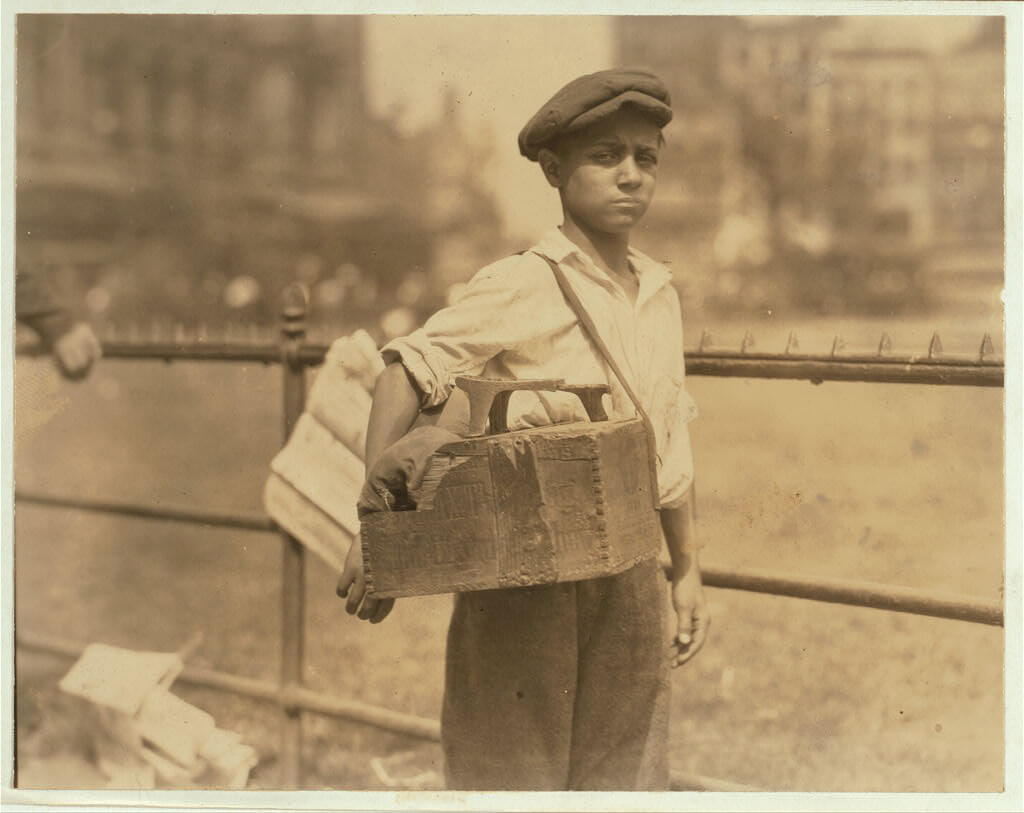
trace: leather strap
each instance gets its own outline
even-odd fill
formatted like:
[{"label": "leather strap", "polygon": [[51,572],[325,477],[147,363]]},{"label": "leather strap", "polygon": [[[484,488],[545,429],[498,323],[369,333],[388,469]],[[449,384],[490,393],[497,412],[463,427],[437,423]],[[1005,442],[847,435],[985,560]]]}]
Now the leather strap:
[{"label": "leather strap", "polygon": [[660,509],[660,497],[658,492],[656,435],[651,421],[627,379],[616,362],[589,315],[559,265],[547,256],[534,252],[548,263],[567,302],[574,313],[583,329],[620,382],[633,403],[642,422],[648,437],[649,451],[648,459],[650,468],[652,490],[651,495],[652,506],[656,511]]},{"label": "leather strap", "polygon": [[564,296],[584,330],[599,351],[601,355],[619,380],[643,421],[650,426],[650,420],[634,391],[607,347],[588,313],[579,299],[559,265],[547,256],[534,252],[548,263]]}]

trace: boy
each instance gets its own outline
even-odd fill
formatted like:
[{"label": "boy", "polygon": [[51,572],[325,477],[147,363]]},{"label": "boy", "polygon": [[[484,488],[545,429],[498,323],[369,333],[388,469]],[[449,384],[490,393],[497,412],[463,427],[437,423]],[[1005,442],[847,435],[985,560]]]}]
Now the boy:
[{"label": "boy", "polygon": [[[670,657],[666,658],[660,566],[654,557],[616,576],[577,582],[456,594],[448,637],[442,731],[448,788],[490,790],[668,790],[667,750],[669,669],[690,659],[704,643],[709,621],[701,584],[693,523],[692,460],[686,423],[696,412],[685,390],[680,309],[667,269],[629,247],[630,232],[644,214],[653,196],[662,128],[672,117],[667,90],[655,75],[635,70],[609,70],[581,77],[563,88],[528,122],[518,137],[521,154],[539,163],[549,184],[560,192],[564,221],[528,252],[499,261],[477,273],[458,302],[434,315],[420,330],[383,348],[387,367],[378,380],[368,427],[366,457],[369,481],[387,482],[403,462],[383,452],[407,432],[421,411],[444,405],[445,415],[465,412],[464,397],[451,389],[455,375],[469,373],[498,378],[564,378],[568,384],[609,384],[611,417],[634,417],[636,408],[581,327],[559,288],[548,261],[558,263],[650,416],[657,440],[661,522],[673,565],[671,596],[678,620]],[[509,430],[587,418],[571,394],[516,392],[509,406]],[[349,612],[376,623],[384,619],[394,602],[366,596],[359,545],[353,545],[337,588]]]}]

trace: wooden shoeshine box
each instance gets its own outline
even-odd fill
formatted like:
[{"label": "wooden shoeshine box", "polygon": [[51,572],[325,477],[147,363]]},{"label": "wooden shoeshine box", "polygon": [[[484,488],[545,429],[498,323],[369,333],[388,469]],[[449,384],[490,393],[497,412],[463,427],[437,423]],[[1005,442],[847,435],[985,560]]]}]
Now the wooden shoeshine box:
[{"label": "wooden shoeshine box", "polygon": [[[469,438],[442,446],[430,459],[415,510],[374,513],[364,517],[360,528],[367,587],[375,597],[393,597],[546,584],[613,575],[659,553],[662,539],[658,514],[653,442],[640,419],[604,421],[598,398],[583,398],[593,422],[576,422],[510,432],[500,431],[505,419],[491,408],[491,425],[499,433]],[[460,378],[458,384],[467,389],[476,414],[489,398],[471,390],[475,379]],[[508,392],[493,405],[501,411],[507,409]],[[519,386],[519,382],[505,382],[518,388],[554,389],[562,386]],[[470,420],[482,432],[483,417]]]}]

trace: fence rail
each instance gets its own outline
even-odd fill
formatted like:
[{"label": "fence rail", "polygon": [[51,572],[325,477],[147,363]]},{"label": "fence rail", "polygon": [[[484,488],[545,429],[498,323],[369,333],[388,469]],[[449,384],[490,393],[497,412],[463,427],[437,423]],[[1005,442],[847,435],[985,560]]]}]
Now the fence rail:
[{"label": "fence rail", "polygon": [[[926,355],[894,356],[884,349],[875,354],[848,354],[839,352],[840,343],[833,343],[836,349],[826,354],[803,354],[793,351],[791,344],[784,353],[751,352],[746,341],[737,349],[708,349],[704,342],[697,348],[684,351],[688,374],[700,376],[801,380],[817,383],[833,381],[999,387],[1004,384],[1004,360],[984,350],[975,355],[946,354],[932,347]],[[323,362],[328,348],[324,345],[304,343],[291,349],[287,360],[281,344],[254,344],[239,342],[209,341],[184,336],[176,341],[152,340],[142,342],[104,341],[103,348],[104,358],[175,361],[215,361],[272,364],[290,360],[305,367],[317,366]],[[39,355],[44,351],[37,345],[28,345],[18,349],[19,355]]]},{"label": "fence rail", "polygon": [[[18,503],[99,512],[152,520],[176,521],[256,532],[279,532],[282,540],[282,604],[281,674],[278,683],[188,666],[180,679],[184,682],[225,691],[276,704],[283,712],[281,755],[285,787],[302,787],[302,712],[312,712],[345,719],[431,741],[440,739],[439,722],[313,691],[303,685],[306,556],[301,544],[262,515],[147,506],[115,501],[75,499],[20,490],[14,495]],[[841,354],[842,342],[837,336],[830,354],[799,354],[792,334],[783,354],[752,353],[753,340],[748,332],[738,350],[711,349],[708,335],[702,335],[699,347],[686,353],[689,375],[805,380],[814,383],[844,381],[980,386],[1003,386],[1004,361],[994,356],[991,340],[986,334],[976,357],[944,355],[937,333],[932,339],[926,356],[893,357],[887,335],[883,335],[875,355]],[[201,329],[196,337],[180,327],[171,342],[156,335],[138,342],[135,330],[126,342],[110,336],[102,345],[105,358],[174,361],[212,361],[281,364],[283,379],[283,425],[285,440],[305,406],[306,370],[323,362],[328,347],[305,343],[306,294],[295,285],[285,291],[280,344],[211,339]],[[1003,602],[874,583],[796,577],[786,573],[706,567],[702,573],[706,585],[1002,626]],[[17,647],[72,658],[79,656],[82,644],[18,629]],[[672,787],[677,790],[750,791],[753,787],[673,770]],[[44,351],[37,344],[17,348],[18,355],[38,355]]]},{"label": "fence rail", "polygon": [[[394,733],[432,742],[440,741],[440,725],[439,721],[322,693],[299,686],[284,686],[269,680],[247,677],[210,669],[187,666],[177,680],[187,685],[218,690],[277,705],[286,712],[311,712],[370,726]],[[21,649],[69,659],[77,659],[85,647],[82,643],[61,637],[20,632],[16,633],[16,646]],[[679,790],[728,792],[758,791],[758,788],[692,773],[672,770],[671,775],[672,789]]]},{"label": "fence rail", "polygon": [[[1004,623],[1002,603],[975,596],[956,595],[873,582],[800,577],[785,573],[753,569],[741,570],[703,564],[702,579],[707,586],[907,613],[998,626]],[[16,490],[15,499],[20,504],[54,507],[148,519],[185,522],[208,526],[262,532],[279,530],[270,518],[253,513],[217,513],[177,507],[154,508],[130,503],[59,497],[26,490]],[[665,564],[666,577],[671,575],[670,565]]]}]

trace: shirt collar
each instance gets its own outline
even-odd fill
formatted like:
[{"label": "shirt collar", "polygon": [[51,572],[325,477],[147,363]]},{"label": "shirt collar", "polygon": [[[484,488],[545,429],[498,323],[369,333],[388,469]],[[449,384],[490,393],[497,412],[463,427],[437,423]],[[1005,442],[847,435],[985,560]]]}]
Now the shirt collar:
[{"label": "shirt collar", "polygon": [[[577,260],[572,267],[606,287],[616,286],[606,273],[601,271],[590,257],[564,234],[560,228],[554,227],[544,234],[540,240],[531,250],[547,257],[560,265],[572,256]],[[665,266],[655,261],[631,246],[628,251],[629,260],[637,275],[639,283],[637,306],[641,305],[671,280],[671,274]]]}]

